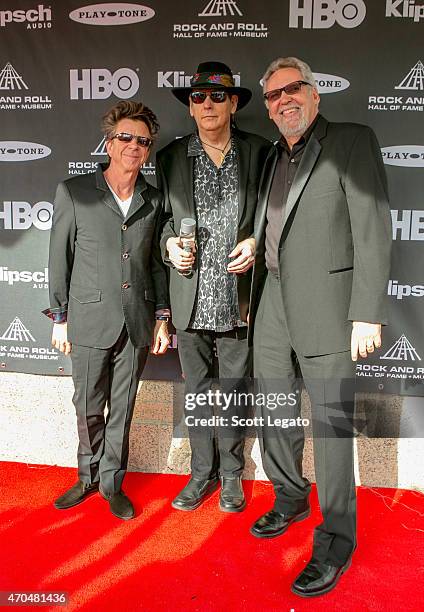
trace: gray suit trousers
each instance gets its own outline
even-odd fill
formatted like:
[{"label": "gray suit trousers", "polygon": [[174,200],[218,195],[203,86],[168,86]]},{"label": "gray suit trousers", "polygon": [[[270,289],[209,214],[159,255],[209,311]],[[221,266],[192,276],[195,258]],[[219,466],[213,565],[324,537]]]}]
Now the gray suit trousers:
[{"label": "gray suit trousers", "polygon": [[[109,496],[120,490],[127,468],[129,449],[129,433],[138,386],[138,382],[148,356],[148,347],[133,347],[125,326],[116,342],[110,349],[99,349],[77,345],[73,345],[71,354],[72,364],[72,374],[75,390],[73,401],[76,410],[79,441],[78,454],[78,471],[80,480],[87,484],[99,482],[103,493]],[[106,404],[109,409],[105,417]]]},{"label": "gray suit trousers", "polygon": [[294,399],[285,406],[279,406],[271,411],[266,406],[259,409],[265,423],[260,433],[260,439],[263,463],[266,474],[274,486],[276,498],[274,509],[283,513],[293,513],[303,509],[311,488],[308,480],[302,476],[302,460],[304,441],[304,430],[302,426],[287,427],[267,426],[268,422],[275,423],[277,418],[295,419],[300,416],[300,388],[305,385],[311,400],[315,474],[323,522],[315,528],[314,537],[313,558],[337,566],[344,564],[352,553],[356,545],[356,504],[353,457],[354,366],[349,352],[306,357],[296,352],[296,339],[290,336],[283,304],[280,280],[268,272],[256,319],[254,338],[254,373],[259,393],[284,393]]}]

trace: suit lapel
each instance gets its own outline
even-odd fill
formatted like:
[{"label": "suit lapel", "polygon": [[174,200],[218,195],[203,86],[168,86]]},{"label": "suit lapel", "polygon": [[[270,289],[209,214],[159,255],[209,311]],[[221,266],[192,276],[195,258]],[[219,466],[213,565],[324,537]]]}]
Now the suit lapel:
[{"label": "suit lapel", "polygon": [[189,140],[184,138],[184,140],[180,142],[181,150],[180,155],[178,156],[180,171],[182,176],[184,188],[189,211],[192,218],[196,218],[195,214],[194,199],[194,156],[187,156],[187,149]]},{"label": "suit lapel", "polygon": [[249,143],[243,140],[235,133],[235,144],[237,153],[238,171],[238,222],[239,226],[243,213],[246,208],[246,201],[247,187],[249,175],[251,148]]},{"label": "suit lapel", "polygon": [[266,222],[266,215],[268,204],[269,195],[274,177],[275,170],[278,159],[277,147],[273,147],[270,151],[264,165],[264,169],[262,175],[262,180],[259,189],[258,202],[259,212],[256,217],[255,228],[255,235],[258,241],[260,240],[264,231]]},{"label": "suit lapel", "polygon": [[310,137],[307,143],[287,199],[285,211],[285,217],[283,222],[282,231],[290,215],[298,201],[308,181],[320,154],[322,147],[320,141],[325,136],[328,123],[324,118],[320,117],[315,128]]},{"label": "suit lapel", "polygon": [[137,179],[136,185],[135,186],[133,195],[126,219],[127,220],[132,216],[144,205],[145,201],[143,196],[143,192],[147,189],[147,185],[144,176],[140,173]]},{"label": "suit lapel", "polygon": [[100,163],[96,171],[96,184],[97,188],[102,192],[102,199],[105,205],[107,206],[122,219],[123,219],[122,211],[117,203],[110,190],[108,186],[104,177],[103,172],[107,167],[101,164]]}]

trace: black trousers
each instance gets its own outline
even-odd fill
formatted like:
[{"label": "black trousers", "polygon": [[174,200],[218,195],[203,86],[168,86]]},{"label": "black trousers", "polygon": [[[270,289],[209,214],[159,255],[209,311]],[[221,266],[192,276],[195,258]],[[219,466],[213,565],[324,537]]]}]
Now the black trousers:
[{"label": "black trousers", "polygon": [[356,504],[354,474],[352,425],[354,405],[354,365],[348,352],[306,358],[296,351],[296,339],[290,337],[284,310],[280,281],[268,273],[256,319],[254,338],[254,372],[259,392],[266,394],[273,393],[292,394],[298,401],[289,401],[287,405],[271,411],[264,406],[261,411],[266,423],[270,417],[272,425],[263,427],[260,441],[264,469],[275,490],[275,509],[280,512],[293,512],[302,507],[310,491],[310,484],[302,475],[302,460],[304,441],[304,430],[301,425],[285,428],[272,426],[277,418],[295,419],[300,416],[300,390],[302,378],[311,400],[315,473],[323,522],[316,527],[314,534],[313,556],[318,560],[339,566],[345,563],[356,547]]},{"label": "black trousers", "polygon": [[[252,368],[252,353],[247,343],[247,328],[238,328],[227,332],[219,332],[195,330],[177,330],[179,356],[185,378],[185,394],[207,393],[211,387],[213,374],[214,346],[216,345],[218,361],[220,390],[224,393],[244,391],[248,386]],[[211,478],[217,475],[233,478],[241,475],[244,467],[244,429],[240,427],[219,427],[216,432],[212,426],[203,426],[195,428],[188,427],[192,455],[191,460],[192,476],[199,479]],[[208,406],[197,406],[191,414],[185,407],[185,416],[191,415],[209,419],[214,413],[213,407]],[[232,405],[226,415],[238,413],[238,406]]]},{"label": "black trousers", "polygon": [[[79,441],[78,454],[78,471],[80,480],[87,484],[99,482],[103,492],[108,495],[119,492],[127,469],[129,449],[129,434],[139,380],[148,355],[148,347],[133,347],[125,326],[112,348],[102,349],[73,345],[71,354],[72,364],[72,374],[75,390],[73,401],[76,410]],[[106,418],[105,411],[106,404],[108,409]]]}]

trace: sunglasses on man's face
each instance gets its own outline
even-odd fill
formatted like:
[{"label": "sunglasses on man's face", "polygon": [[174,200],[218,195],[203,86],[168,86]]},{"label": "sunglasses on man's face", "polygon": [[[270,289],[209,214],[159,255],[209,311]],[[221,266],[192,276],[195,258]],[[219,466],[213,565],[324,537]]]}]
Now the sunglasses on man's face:
[{"label": "sunglasses on man's face", "polygon": [[310,83],[301,80],[295,81],[283,87],[269,91],[263,94],[265,99],[268,103],[273,103],[279,100],[283,91],[289,96],[299,93],[301,89],[302,85],[311,85]]},{"label": "sunglasses on man's face", "polygon": [[217,103],[222,103],[226,100],[228,95],[226,91],[214,90],[206,90],[208,91],[202,90],[204,91],[193,91],[190,93],[190,97],[193,103],[200,104],[204,102],[209,95],[212,102]]},{"label": "sunglasses on man's face", "polygon": [[141,146],[146,148],[150,147],[153,141],[149,137],[140,136],[124,132],[120,132],[122,133],[118,133],[111,137],[111,140],[115,138],[121,142],[130,143],[134,139],[136,140],[137,144]]}]

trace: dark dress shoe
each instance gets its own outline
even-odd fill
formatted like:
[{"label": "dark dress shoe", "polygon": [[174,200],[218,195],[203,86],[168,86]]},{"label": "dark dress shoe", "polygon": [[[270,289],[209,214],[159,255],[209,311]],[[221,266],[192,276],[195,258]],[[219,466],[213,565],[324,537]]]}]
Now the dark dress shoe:
[{"label": "dark dress shoe", "polygon": [[172,502],[172,507],[179,510],[188,511],[194,510],[200,506],[217,488],[220,480],[216,477],[211,479],[196,479],[192,477],[184,488]]},{"label": "dark dress shoe", "polygon": [[79,504],[91,495],[97,492],[99,487],[98,483],[89,484],[85,484],[79,481],[74,485],[67,491],[61,496],[55,500],[54,505],[56,509],[66,509],[70,508]]},{"label": "dark dress shoe", "polygon": [[109,503],[110,510],[113,515],[123,520],[129,520],[135,517],[135,511],[132,503],[122,490],[112,494],[106,494],[100,488],[100,493],[104,499],[106,499]]},{"label": "dark dress shoe", "polygon": [[282,513],[272,510],[266,513],[257,520],[250,529],[250,533],[256,537],[261,538],[272,538],[283,534],[289,527],[292,523],[300,521],[306,518],[310,515],[310,509],[308,505],[306,508],[295,514]]},{"label": "dark dress shoe", "polygon": [[351,566],[351,558],[343,565],[338,567],[327,564],[312,559],[298,576],[291,587],[292,592],[303,597],[315,597],[326,593],[332,590],[337,584],[342,574]]},{"label": "dark dress shoe", "polygon": [[243,488],[241,482],[241,477],[221,477],[221,489],[219,505],[220,509],[225,512],[239,512],[243,511],[246,505]]}]

